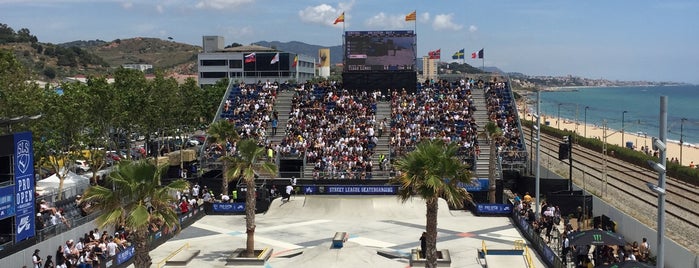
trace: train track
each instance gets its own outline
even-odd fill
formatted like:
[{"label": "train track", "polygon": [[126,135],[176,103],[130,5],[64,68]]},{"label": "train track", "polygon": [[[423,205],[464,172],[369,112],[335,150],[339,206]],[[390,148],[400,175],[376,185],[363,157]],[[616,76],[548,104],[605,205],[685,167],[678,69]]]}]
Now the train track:
[{"label": "train track", "polygon": [[[640,167],[612,157],[607,157],[606,172],[604,168],[604,155],[600,152],[594,151],[581,146],[573,145],[573,174],[583,173],[586,179],[590,179],[606,187],[601,190],[605,195],[611,192],[609,188],[622,196],[611,197],[619,199],[633,199],[636,204],[640,202],[644,205],[635,209],[657,209],[657,195],[646,186],[647,181],[657,185],[659,175],[648,167]],[[679,221],[684,226],[690,226],[699,232],[699,223],[699,187],[667,176],[666,181],[666,190],[665,211],[669,222]],[[551,158],[558,159],[558,144],[562,141],[557,138],[542,133],[540,153]],[[527,135],[527,145],[532,144]],[[678,226],[677,232],[682,232],[682,228]],[[525,129],[525,133],[529,133],[529,129]],[[564,161],[567,168],[568,160]],[[603,178],[606,173],[606,180]]]}]

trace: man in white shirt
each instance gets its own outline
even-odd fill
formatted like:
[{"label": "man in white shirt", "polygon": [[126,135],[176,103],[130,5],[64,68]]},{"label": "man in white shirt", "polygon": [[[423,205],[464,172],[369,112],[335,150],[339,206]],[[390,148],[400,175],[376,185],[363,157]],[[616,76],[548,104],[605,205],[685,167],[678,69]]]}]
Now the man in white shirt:
[{"label": "man in white shirt", "polygon": [[291,193],[293,190],[293,186],[291,185],[287,185],[285,190],[286,194],[287,201],[291,200],[290,199]]},{"label": "man in white shirt", "polygon": [[114,242],[114,240],[111,236],[106,246],[108,255],[110,258],[115,256],[117,252],[118,245]]},{"label": "man in white shirt", "polygon": [[198,183],[196,183],[192,188],[192,193],[193,197],[198,198],[200,197],[200,187]]}]

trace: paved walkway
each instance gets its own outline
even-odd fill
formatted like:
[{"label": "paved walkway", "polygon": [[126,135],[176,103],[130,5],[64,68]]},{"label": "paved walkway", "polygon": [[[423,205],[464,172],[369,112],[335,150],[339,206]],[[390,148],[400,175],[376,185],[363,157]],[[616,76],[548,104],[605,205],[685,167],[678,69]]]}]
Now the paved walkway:
[{"label": "paved walkway", "polygon": [[[256,219],[257,226],[255,236],[256,248],[270,247],[274,249],[273,256],[265,266],[270,268],[293,267],[408,267],[408,259],[382,261],[362,262],[361,256],[374,256],[377,249],[396,252],[407,257],[411,249],[419,247],[419,238],[425,226],[424,203],[420,198],[404,204],[397,202],[394,196],[377,197],[335,196],[330,198],[323,196],[298,196],[285,203],[275,198],[266,214],[257,214]],[[513,249],[513,241],[524,239],[507,217],[477,217],[466,211],[448,211],[446,204],[442,199],[438,222],[438,249],[449,249],[452,257],[452,267],[482,267],[476,254],[483,240],[490,249]],[[216,216],[208,215],[184,230],[180,234],[151,252],[154,266],[182,245],[189,243],[191,249],[201,250],[200,254],[189,263],[189,267],[225,267],[225,259],[236,248],[245,247],[245,216]],[[339,231],[349,232],[350,247],[331,250],[327,248],[334,234]],[[545,267],[539,257],[530,249],[536,267]],[[284,256],[301,251],[306,252],[290,259]]]}]

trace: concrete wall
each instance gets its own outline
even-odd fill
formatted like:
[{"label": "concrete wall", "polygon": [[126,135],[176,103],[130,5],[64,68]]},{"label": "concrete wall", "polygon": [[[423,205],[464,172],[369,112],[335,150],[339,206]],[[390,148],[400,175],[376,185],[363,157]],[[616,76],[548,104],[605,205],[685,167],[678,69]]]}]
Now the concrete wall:
[{"label": "concrete wall", "polygon": [[[640,245],[642,238],[646,237],[651,249],[651,255],[654,256],[657,252],[657,232],[653,229],[645,225],[634,218],[618,210],[597,197],[593,195],[593,216],[607,215],[613,221],[617,223],[617,232],[622,234],[626,240],[632,242],[637,240]],[[666,238],[664,247],[665,267],[670,268],[699,268],[699,257],[686,248],[667,238]]]},{"label": "concrete wall", "polygon": [[[0,267],[21,267],[25,265],[28,267],[32,267],[32,256],[35,249],[39,249],[41,258],[45,260],[47,255],[52,255],[55,262],[56,251],[59,245],[63,245],[68,240],[72,239],[76,241],[86,233],[96,228],[96,224],[94,220],[85,224],[84,224],[48,239],[14,254],[0,260]],[[100,230],[100,232],[104,230]]]}]

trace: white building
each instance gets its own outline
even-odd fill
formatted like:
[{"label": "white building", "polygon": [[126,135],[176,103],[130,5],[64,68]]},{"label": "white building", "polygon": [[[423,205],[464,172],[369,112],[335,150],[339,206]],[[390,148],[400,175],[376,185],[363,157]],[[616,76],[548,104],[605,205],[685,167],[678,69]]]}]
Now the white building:
[{"label": "white building", "polygon": [[[222,79],[226,78],[236,81],[250,83],[269,81],[282,83],[289,80],[304,82],[315,77],[315,57],[280,51],[272,48],[255,45],[227,48],[223,48],[223,37],[217,36],[203,36],[203,42],[204,52],[198,54],[198,81],[201,86],[213,84]],[[298,61],[294,63],[297,56]]]},{"label": "white building", "polygon": [[144,72],[149,69],[153,69],[153,65],[149,64],[125,64],[121,66],[126,69],[133,69],[138,70],[142,72]]},{"label": "white building", "polygon": [[428,79],[437,79],[438,77],[438,66],[437,64],[438,60],[436,59],[431,59],[427,56],[423,56],[423,70],[422,75],[423,73],[423,78]]}]

